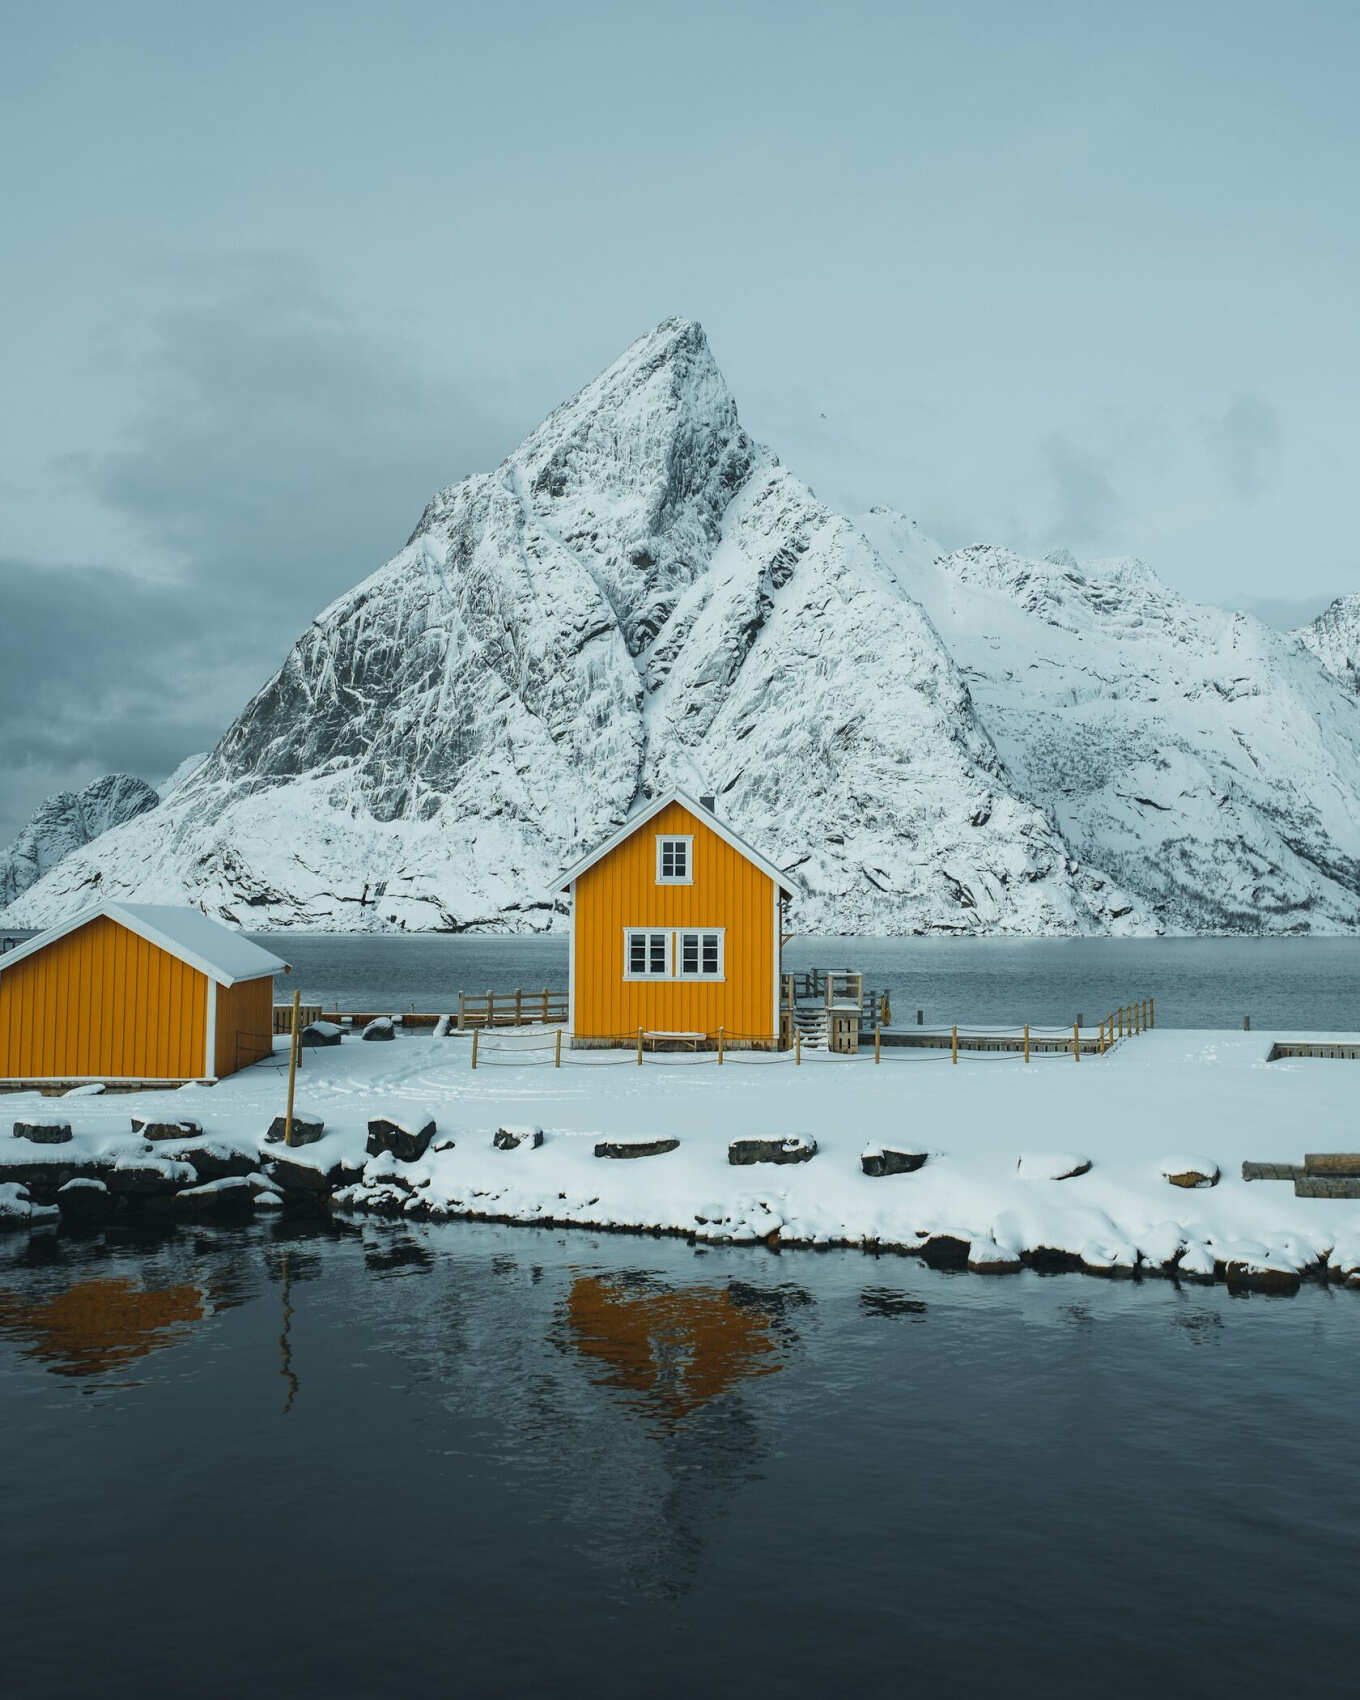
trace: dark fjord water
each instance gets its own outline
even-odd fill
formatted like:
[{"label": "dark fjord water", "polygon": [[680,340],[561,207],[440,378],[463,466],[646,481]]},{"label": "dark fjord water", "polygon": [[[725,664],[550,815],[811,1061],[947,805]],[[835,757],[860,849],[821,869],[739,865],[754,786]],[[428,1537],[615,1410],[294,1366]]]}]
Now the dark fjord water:
[{"label": "dark fjord water", "polygon": [[579,1696],[1100,1695],[1102,1700],[1353,1695],[1358,1667],[1353,1561],[1360,1483],[1354,1392],[1360,1309],[1356,1294],[1308,1288],[1294,1301],[1029,1274],[995,1283],[852,1254],[697,1253],[679,1244],[472,1225],[269,1226],[134,1240],[47,1231],[0,1240],[0,1375],[5,1415],[5,1691],[17,1699],[83,1694],[124,1697]]},{"label": "dark fjord water", "polygon": [[[932,938],[796,939],[785,949],[786,968],[861,968],[868,987],[890,990],[895,1023],[912,1022],[919,1007],[929,1025],[1014,1023],[1067,1024],[1080,1013],[1095,1021],[1119,1004],[1154,995],[1161,1026],[1239,1027],[1246,1014],[1261,1028],[1360,1030],[1360,939],[968,939]],[[566,936],[506,937],[479,935],[274,935],[256,935],[292,963],[305,996],[352,1009],[440,1011],[456,1005],[457,992],[566,987]]]}]

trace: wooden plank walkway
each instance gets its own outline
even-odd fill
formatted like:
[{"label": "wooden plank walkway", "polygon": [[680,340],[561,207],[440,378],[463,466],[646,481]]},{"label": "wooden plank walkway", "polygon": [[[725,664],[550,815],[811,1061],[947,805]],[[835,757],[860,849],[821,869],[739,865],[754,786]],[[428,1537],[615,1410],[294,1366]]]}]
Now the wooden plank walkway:
[{"label": "wooden plank walkway", "polygon": [[1360,1042],[1275,1041],[1265,1059],[1270,1062],[1292,1058],[1332,1058],[1350,1060],[1360,1060]]}]

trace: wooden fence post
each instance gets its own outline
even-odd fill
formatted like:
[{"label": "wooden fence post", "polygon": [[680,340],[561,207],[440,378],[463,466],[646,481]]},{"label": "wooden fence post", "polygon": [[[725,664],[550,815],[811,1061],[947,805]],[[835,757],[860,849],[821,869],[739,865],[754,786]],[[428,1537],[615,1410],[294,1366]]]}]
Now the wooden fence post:
[{"label": "wooden fence post", "polygon": [[555,1036],[555,1055],[554,1066],[560,1069],[561,1063],[561,1054],[562,1032],[560,1028],[557,1028]]},{"label": "wooden fence post", "polygon": [[486,995],[487,1005],[484,1021],[484,1025],[488,1027],[494,1026],[494,993],[489,989]]},{"label": "wooden fence post", "polygon": [[471,1066],[474,1071],[477,1067],[478,1057],[478,1046],[480,1030],[479,1028],[474,1027],[473,1031],[471,1061]]},{"label": "wooden fence post", "polygon": [[1155,997],[1149,998],[1149,1022],[1150,1026],[1155,1027]]},{"label": "wooden fence post", "polygon": [[643,1028],[640,1026],[637,1031],[637,1045],[636,1056],[637,1066],[641,1067],[643,1062]]},{"label": "wooden fence post", "polygon": [[[298,1029],[300,989],[294,989],[291,1018],[289,1072],[284,1132],[284,1146],[291,1146],[294,1103],[295,1078],[298,1058],[299,1036]],[[215,996],[215,987],[209,986],[209,994]],[[210,1058],[205,1058],[210,1064],[214,1061]]]},{"label": "wooden fence post", "polygon": [[543,1002],[542,1020],[545,1025],[549,1022],[549,990],[545,987],[542,994]]},{"label": "wooden fence post", "polygon": [[880,1046],[881,1024],[875,1026],[874,1037],[874,1056],[875,1064],[879,1064],[880,1060]]},{"label": "wooden fence post", "polygon": [[516,988],[515,995],[515,1025],[523,1025],[522,1006],[522,988]]},{"label": "wooden fence post", "polygon": [[795,1062],[796,1066],[800,1066],[801,1062],[801,1029],[795,1028],[795,1032],[794,1036],[795,1040]]},{"label": "wooden fence post", "polygon": [[1074,1022],[1073,1029],[1073,1050],[1074,1060],[1079,1062],[1080,1058],[1080,1029],[1078,1024]]},{"label": "wooden fence post", "polygon": [[724,1028],[720,1025],[717,1031],[717,1059],[719,1067],[723,1065],[724,1057]]},{"label": "wooden fence post", "polygon": [[1023,1043],[1024,1041],[1024,1060],[1027,1064],[1030,1060],[1029,1025],[1027,1021],[1024,1025]]},{"label": "wooden fence post", "polygon": [[466,1030],[466,991],[460,990],[458,996],[457,1030],[461,1033]]},{"label": "wooden fence post", "polygon": [[958,1055],[958,1035],[957,1024],[955,1023],[952,1028],[951,1047],[951,1055],[953,1065],[957,1065]]}]

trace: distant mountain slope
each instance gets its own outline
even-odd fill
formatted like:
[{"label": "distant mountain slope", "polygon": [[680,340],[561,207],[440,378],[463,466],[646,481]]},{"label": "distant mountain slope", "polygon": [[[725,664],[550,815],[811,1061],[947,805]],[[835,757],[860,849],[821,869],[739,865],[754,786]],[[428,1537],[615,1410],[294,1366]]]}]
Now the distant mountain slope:
[{"label": "distant mountain slope", "polygon": [[155,790],[140,779],[126,774],[112,774],[96,779],[79,792],[61,792],[45,799],[11,845],[0,850],[0,907],[10,904],[65,858],[111,828],[152,810],[160,801]]},{"label": "distant mountain slope", "polygon": [[973,698],[1018,788],[1051,812],[1080,857],[1099,863],[1167,930],[1352,930],[1360,925],[1360,707],[1297,638],[1246,617],[1187,602],[1136,560],[1094,561],[1081,568],[1068,554],[1030,561],[1003,549],[977,548],[937,557],[902,518],[880,510],[862,522],[907,592],[921,601],[967,678]]},{"label": "distant mountain slope", "polygon": [[1337,599],[1310,623],[1298,629],[1295,634],[1339,681],[1353,691],[1360,692],[1360,595],[1348,595]]},{"label": "distant mountain slope", "polygon": [[721,812],[806,887],[795,920],[802,930],[1085,932],[1138,923],[1131,900],[1100,871],[1081,868],[1051,818],[1014,787],[936,630],[854,525],[825,507],[746,433],[698,324],[667,320],[549,418],[493,473],[474,476],[436,495],[405,548],[384,568],[321,613],[205,763],[160,808],[70,859],[20,901],[11,920],[46,921],[101,891],[156,900],[183,898],[257,926],[376,927],[547,926],[560,908],[553,877],[645,797],[674,783],[718,793]]}]

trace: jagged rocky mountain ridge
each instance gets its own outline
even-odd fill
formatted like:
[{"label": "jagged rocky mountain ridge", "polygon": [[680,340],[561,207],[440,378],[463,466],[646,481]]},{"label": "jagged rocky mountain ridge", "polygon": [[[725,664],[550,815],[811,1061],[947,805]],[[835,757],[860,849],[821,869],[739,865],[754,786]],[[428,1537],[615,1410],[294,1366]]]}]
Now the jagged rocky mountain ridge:
[{"label": "jagged rocky mountain ridge", "polygon": [[96,779],[79,791],[62,791],[46,798],[10,845],[0,850],[0,908],[12,903],[67,856],[113,828],[158,806],[159,794],[142,779],[126,774],[109,774]]},{"label": "jagged rocky mountain ridge", "polygon": [[[675,319],[660,326],[540,426],[500,467],[439,492],[394,560],[320,614],[213,753],[157,810],[69,857],[15,906],[11,920],[39,925],[102,893],[194,902],[258,928],[541,927],[561,922],[553,876],[645,798],[674,784],[718,793],[720,811],[798,879],[797,926],[813,932],[948,930],[1070,933],[1200,927],[1339,928],[1356,925],[1360,807],[1345,775],[1360,709],[1303,642],[1181,602],[1141,567],[1024,562],[999,550],[941,557],[896,515],[872,514],[857,524],[831,511],[745,431],[699,326]],[[1257,715],[1154,711],[1163,636],[1183,701],[1270,696]],[[1315,752],[1326,795],[1275,783],[1290,728]]]},{"label": "jagged rocky mountain ridge", "polygon": [[1300,629],[1297,635],[1334,676],[1353,691],[1360,693],[1360,594],[1336,598],[1314,621]]}]

